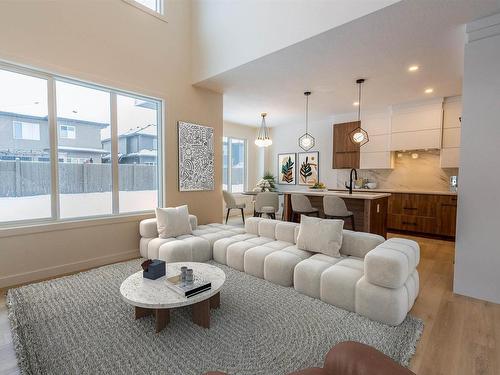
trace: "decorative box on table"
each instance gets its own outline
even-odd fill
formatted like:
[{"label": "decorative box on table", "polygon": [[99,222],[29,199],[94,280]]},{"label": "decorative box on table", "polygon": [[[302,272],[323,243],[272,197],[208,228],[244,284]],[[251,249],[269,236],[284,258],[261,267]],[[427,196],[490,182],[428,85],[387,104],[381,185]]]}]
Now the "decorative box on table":
[{"label": "decorative box on table", "polygon": [[154,280],[166,275],[166,262],[162,260],[156,259],[154,259],[147,263],[147,267],[143,271],[143,277],[146,278]]}]

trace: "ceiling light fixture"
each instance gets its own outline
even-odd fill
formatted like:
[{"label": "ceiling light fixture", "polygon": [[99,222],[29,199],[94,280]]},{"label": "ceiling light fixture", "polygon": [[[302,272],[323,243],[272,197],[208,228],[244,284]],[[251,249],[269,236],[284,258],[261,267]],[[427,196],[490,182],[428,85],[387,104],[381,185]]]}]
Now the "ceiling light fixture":
[{"label": "ceiling light fixture", "polygon": [[359,106],[359,102],[355,101],[354,103],[353,101],[353,106]]},{"label": "ceiling light fixture", "polygon": [[268,113],[262,113],[261,115],[262,119],[261,126],[259,130],[257,139],[255,140],[255,144],[259,147],[267,147],[271,145],[272,145],[272,141],[269,135],[269,130],[267,126],[266,125],[265,118],[267,114]]},{"label": "ceiling light fixture", "polygon": [[409,67],[408,70],[410,72],[414,72],[419,70],[419,66],[417,65],[413,65]]},{"label": "ceiling light fixture", "polygon": [[361,127],[360,115],[361,111],[361,87],[365,80],[366,79],[359,79],[355,81],[358,86],[358,120],[359,126],[350,133],[349,136],[350,140],[355,144],[359,144],[361,147],[369,141],[368,133]]},{"label": "ceiling light fixture", "polygon": [[305,133],[300,137],[299,138],[298,143],[301,148],[305,151],[309,151],[315,144],[315,138],[311,135],[308,132],[308,99],[311,94],[310,90],[303,93],[304,94],[306,98],[305,119]]},{"label": "ceiling light fixture", "polygon": [[433,88],[427,88],[426,90],[425,88],[425,93],[428,94],[433,93],[434,89],[433,91]]}]

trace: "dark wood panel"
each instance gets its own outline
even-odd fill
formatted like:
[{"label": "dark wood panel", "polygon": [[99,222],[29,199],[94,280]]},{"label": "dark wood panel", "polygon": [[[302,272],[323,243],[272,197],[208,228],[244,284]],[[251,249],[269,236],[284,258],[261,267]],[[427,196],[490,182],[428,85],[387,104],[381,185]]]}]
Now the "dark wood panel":
[{"label": "dark wood panel", "polygon": [[341,123],[333,125],[333,155],[332,166],[334,169],[355,168],[359,168],[360,158],[360,145],[352,143],[349,136],[351,132],[360,126],[360,121],[355,122]]}]

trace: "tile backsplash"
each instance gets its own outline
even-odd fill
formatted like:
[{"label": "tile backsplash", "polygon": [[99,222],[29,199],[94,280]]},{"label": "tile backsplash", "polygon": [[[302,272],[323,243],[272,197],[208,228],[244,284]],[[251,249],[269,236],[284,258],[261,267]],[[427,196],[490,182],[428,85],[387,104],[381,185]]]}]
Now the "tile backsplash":
[{"label": "tile backsplash", "polygon": [[[449,191],[449,182],[450,176],[458,175],[458,168],[450,168],[442,169],[440,166],[440,155],[438,150],[431,151],[416,151],[394,154],[394,169],[390,170],[358,170],[358,178],[366,178],[378,184],[377,188],[384,189],[419,190],[440,191]],[[337,187],[343,188],[345,181],[349,181],[349,170],[337,170]],[[414,159],[411,155],[413,153],[418,153],[418,158]],[[399,158],[397,154],[401,154]]]}]

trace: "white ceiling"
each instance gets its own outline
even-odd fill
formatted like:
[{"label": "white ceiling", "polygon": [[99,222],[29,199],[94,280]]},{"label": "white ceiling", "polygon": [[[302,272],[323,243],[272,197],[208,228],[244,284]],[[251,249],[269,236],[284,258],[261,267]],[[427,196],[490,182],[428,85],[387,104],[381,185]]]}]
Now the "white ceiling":
[{"label": "white ceiling", "polygon": [[[432,98],[459,95],[461,91],[465,34],[465,23],[500,10],[500,0],[404,0],[381,10],[211,78],[196,85],[224,93],[224,120],[240,124],[259,126],[261,112],[268,112],[267,122],[269,126],[301,124],[304,120],[304,90],[311,90],[310,105],[310,122],[326,121],[336,114],[354,111],[353,102],[357,97],[356,77],[368,78],[363,87],[362,110],[379,110],[389,105]],[[421,66],[417,73],[409,73],[407,69],[412,63]],[[434,88],[433,95],[423,94],[426,87]]]}]

